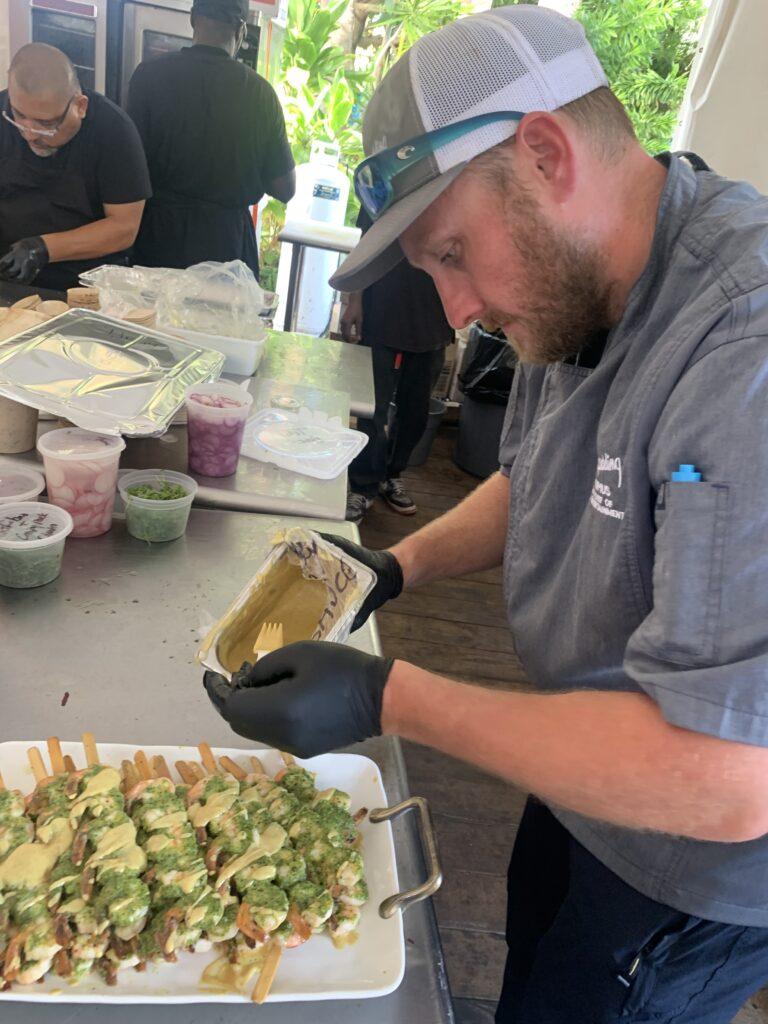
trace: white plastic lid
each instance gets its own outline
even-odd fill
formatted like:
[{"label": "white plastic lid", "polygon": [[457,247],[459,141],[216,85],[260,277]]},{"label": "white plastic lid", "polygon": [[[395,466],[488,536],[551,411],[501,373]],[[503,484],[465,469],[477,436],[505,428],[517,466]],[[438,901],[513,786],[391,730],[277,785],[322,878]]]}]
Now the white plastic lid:
[{"label": "white plastic lid", "polygon": [[9,502],[25,502],[34,500],[44,491],[45,484],[43,476],[35,470],[13,467],[6,467],[0,464],[0,504],[5,504]]},{"label": "white plastic lid", "polygon": [[37,448],[41,455],[63,460],[79,460],[84,458],[90,461],[116,457],[125,447],[125,442],[122,437],[97,433],[76,427],[67,427],[45,433],[38,439]]},{"label": "white plastic lid", "polygon": [[8,550],[34,549],[46,547],[65,538],[73,530],[73,521],[71,515],[60,507],[40,502],[26,501],[28,502],[13,502],[0,506],[0,548]]}]

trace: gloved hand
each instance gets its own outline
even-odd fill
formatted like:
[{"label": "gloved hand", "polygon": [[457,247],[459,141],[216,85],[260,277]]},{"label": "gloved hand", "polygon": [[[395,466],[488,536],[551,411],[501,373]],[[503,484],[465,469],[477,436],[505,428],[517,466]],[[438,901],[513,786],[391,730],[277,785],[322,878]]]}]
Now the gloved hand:
[{"label": "gloved hand", "polygon": [[392,660],[365,654],[344,645],[318,641],[306,641],[291,644],[259,659],[254,666],[246,662],[240,671],[233,674],[231,685],[222,675],[211,671],[205,673],[204,684],[210,698],[221,715],[238,734],[301,757],[309,757],[381,734],[381,712],[383,691],[393,664]]},{"label": "gloved hand", "polygon": [[40,271],[49,261],[49,251],[41,236],[35,236],[15,242],[10,249],[0,260],[0,277],[20,283],[31,283]]},{"label": "gloved hand", "polygon": [[320,533],[323,538],[338,547],[348,555],[360,562],[373,571],[376,576],[376,584],[365,600],[352,625],[352,631],[356,630],[364,624],[372,612],[381,606],[387,601],[398,597],[402,591],[404,583],[402,568],[396,557],[386,550],[371,550],[356,544],[348,539],[336,535]]}]

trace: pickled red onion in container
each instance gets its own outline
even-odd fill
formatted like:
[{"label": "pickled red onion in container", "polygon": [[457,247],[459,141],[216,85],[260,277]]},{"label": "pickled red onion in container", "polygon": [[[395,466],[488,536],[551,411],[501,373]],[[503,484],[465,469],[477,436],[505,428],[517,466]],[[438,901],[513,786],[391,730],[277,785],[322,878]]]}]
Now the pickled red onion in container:
[{"label": "pickled red onion in container", "polygon": [[111,528],[120,455],[126,444],[121,437],[99,434],[75,427],[68,427],[48,432],[38,439],[37,447],[43,459],[49,501],[71,514],[74,525],[72,538],[87,538],[101,535]]},{"label": "pickled red onion in container", "polygon": [[209,477],[222,477],[234,474],[238,465],[244,430],[254,397],[243,389],[233,384],[219,382],[212,384],[191,386],[186,392],[186,406],[188,422],[188,460],[190,472]]}]

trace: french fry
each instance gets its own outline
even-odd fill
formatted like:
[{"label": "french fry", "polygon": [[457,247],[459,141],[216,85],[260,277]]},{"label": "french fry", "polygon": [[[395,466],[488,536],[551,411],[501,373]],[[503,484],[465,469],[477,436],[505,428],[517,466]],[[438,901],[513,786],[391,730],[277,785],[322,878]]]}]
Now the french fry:
[{"label": "french fry", "polygon": [[256,774],[267,775],[263,765],[261,761],[258,757],[252,755],[249,759],[253,769]]},{"label": "french fry", "polygon": [[121,768],[126,790],[132,789],[140,780],[140,776],[136,767],[132,761],[126,759],[121,762]]},{"label": "french fry", "polygon": [[205,778],[205,773],[202,768],[198,763],[194,762],[188,762],[191,771],[194,775],[196,781]]},{"label": "french fry", "polygon": [[70,755],[64,755],[64,764],[66,772],[73,773],[77,771],[76,766],[73,759]]},{"label": "french fry", "polygon": [[295,765],[295,758],[289,753],[280,750],[280,755],[286,767],[291,767]]},{"label": "french fry", "polygon": [[251,996],[253,1003],[263,1004],[267,998],[275,977],[281,959],[283,946],[278,942],[273,940],[267,952],[264,963]]},{"label": "french fry", "polygon": [[4,791],[6,788],[3,777],[2,778],[2,774],[0,771],[0,791]]},{"label": "french fry", "polygon": [[142,780],[150,780],[152,777],[152,772],[146,755],[143,750],[137,750],[134,756],[134,762]]},{"label": "french fry", "polygon": [[35,777],[36,783],[40,783],[46,778],[48,774],[38,747],[33,747],[28,749],[27,753],[31,768]]},{"label": "french fry", "polygon": [[99,764],[99,757],[94,735],[88,731],[82,734],[82,742],[86,758],[86,763],[89,767]]},{"label": "french fry", "polygon": [[175,766],[184,783],[190,786],[194,785],[197,781],[197,777],[187,762],[183,761],[176,761]]},{"label": "french fry", "polygon": [[220,766],[239,781],[243,781],[247,776],[246,771],[239,765],[227,756],[224,756],[219,759]]},{"label": "french fry", "polygon": [[60,744],[58,737],[53,736],[48,738],[47,743],[48,752],[53,774],[63,774],[66,770]]},{"label": "french fry", "polygon": [[215,758],[209,745],[209,744],[203,742],[198,745],[198,750],[200,754],[203,765],[208,774],[213,775],[219,774]]},{"label": "french fry", "polygon": [[154,776],[158,779],[162,777],[171,780],[172,777],[165,758],[161,755],[154,755],[151,763]]}]

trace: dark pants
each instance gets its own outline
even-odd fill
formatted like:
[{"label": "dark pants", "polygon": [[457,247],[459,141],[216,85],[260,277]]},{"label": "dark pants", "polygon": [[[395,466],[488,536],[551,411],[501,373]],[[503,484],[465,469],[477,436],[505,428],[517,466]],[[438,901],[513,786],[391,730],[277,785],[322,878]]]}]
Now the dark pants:
[{"label": "dark pants", "polygon": [[[402,352],[388,347],[372,346],[372,357],[375,392],[375,410],[373,419],[358,419],[358,428],[370,438],[368,444],[352,463],[349,470],[350,490],[372,497],[378,492],[378,485],[388,479],[398,477],[407,466],[410,456],[425,430],[428,419],[430,395],[444,362],[444,349],[425,352]],[[396,412],[390,437],[386,431],[390,405],[396,392]],[[397,370],[398,353],[401,357],[400,366]]]},{"label": "dark pants", "polygon": [[742,1005],[768,978],[768,929],[718,923],[687,915],[643,896],[618,878],[575,841],[543,804],[529,798],[509,867],[507,937],[509,951],[502,992],[496,1015],[497,1024],[651,1024],[728,1024]]}]

